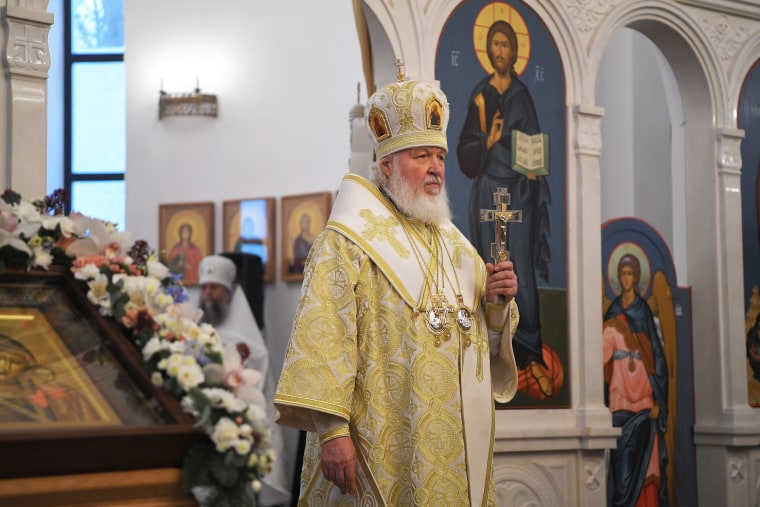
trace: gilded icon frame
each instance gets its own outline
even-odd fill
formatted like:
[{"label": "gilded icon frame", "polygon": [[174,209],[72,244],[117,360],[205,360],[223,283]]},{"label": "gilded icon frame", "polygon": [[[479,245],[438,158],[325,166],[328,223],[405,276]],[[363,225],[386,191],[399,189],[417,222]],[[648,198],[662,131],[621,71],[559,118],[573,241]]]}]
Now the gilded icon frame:
[{"label": "gilded icon frame", "polygon": [[[161,258],[165,260],[174,273],[182,273],[182,284],[188,287],[198,285],[198,266],[203,257],[210,255],[214,252],[214,212],[215,206],[213,202],[192,202],[190,203],[172,203],[159,205],[159,239],[158,243]],[[182,244],[182,230],[187,231],[188,226],[190,233],[187,244]]]},{"label": "gilded icon frame", "polygon": [[[116,323],[100,314],[97,306],[88,301],[85,291],[66,268],[53,266],[46,271],[5,270],[0,276],[0,332],[5,353],[21,350],[28,352],[12,371],[8,371],[3,386],[3,402],[0,414],[0,462],[13,465],[0,467],[0,479],[150,468],[179,468],[188,448],[202,440],[205,435],[195,427],[193,418],[184,412],[179,402],[170,392],[155,386],[145,372],[141,354]],[[35,393],[28,397],[29,388]],[[31,410],[36,406],[45,410]]]},{"label": "gilded icon frame", "polygon": [[303,271],[305,265],[305,261],[314,239],[326,226],[332,203],[332,192],[318,192],[307,194],[285,196],[281,198],[281,225],[280,278],[284,281],[302,281],[304,276]]},{"label": "gilded icon frame", "polygon": [[[224,201],[222,207],[222,252],[236,252],[251,253],[259,256],[262,260],[264,282],[274,282],[276,261],[275,254],[276,237],[275,222],[275,211],[276,201],[274,197],[240,199]],[[250,237],[243,237],[244,230],[252,229]]]}]

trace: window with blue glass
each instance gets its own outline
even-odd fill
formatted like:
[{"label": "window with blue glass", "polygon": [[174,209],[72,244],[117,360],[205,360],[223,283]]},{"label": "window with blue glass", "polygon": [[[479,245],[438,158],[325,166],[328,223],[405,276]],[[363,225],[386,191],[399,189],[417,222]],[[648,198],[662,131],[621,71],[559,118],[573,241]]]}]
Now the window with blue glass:
[{"label": "window with blue glass", "polygon": [[69,197],[68,210],[116,223],[119,229],[123,230],[125,219],[126,113],[125,109],[126,99],[124,63],[123,0],[64,0],[65,31],[64,36],[65,57],[64,94],[66,101],[64,112],[65,131],[64,148],[64,184]]}]

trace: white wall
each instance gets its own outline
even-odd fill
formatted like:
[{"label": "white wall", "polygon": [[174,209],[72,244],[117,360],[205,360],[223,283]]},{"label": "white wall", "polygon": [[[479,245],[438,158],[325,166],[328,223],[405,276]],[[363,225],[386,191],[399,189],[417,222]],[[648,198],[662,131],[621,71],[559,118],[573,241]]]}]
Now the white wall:
[{"label": "white wall", "polygon": [[[144,239],[157,249],[159,203],[215,201],[216,249],[221,248],[221,204],[224,200],[276,196],[278,216],[280,196],[336,190],[348,169],[350,133],[348,112],[357,101],[357,81],[365,91],[361,61],[351,2],[320,2],[297,0],[288,2],[177,0],[130,0],[124,2],[127,117],[126,228],[134,239]],[[275,376],[279,375],[301,284],[276,282],[265,288],[265,320]],[[219,117],[171,117],[158,121],[159,86],[170,92],[192,91],[198,76],[203,92],[219,95]]]}]

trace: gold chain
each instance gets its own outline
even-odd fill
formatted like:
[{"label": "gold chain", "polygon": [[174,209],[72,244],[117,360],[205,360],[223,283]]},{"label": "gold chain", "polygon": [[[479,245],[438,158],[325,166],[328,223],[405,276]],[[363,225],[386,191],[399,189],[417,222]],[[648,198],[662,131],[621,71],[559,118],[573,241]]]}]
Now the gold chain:
[{"label": "gold chain", "polygon": [[[391,203],[396,211],[395,215],[408,240],[425,280],[425,289],[431,291],[427,308],[418,308],[418,313],[424,313],[427,329],[436,336],[434,343],[436,347],[441,347],[441,334],[447,342],[451,337],[451,328],[448,318],[450,313],[456,313],[456,320],[459,327],[466,335],[472,327],[472,319],[470,311],[464,304],[461,288],[457,272],[447,246],[437,225],[426,225],[430,233],[430,249],[431,255],[430,262],[433,267],[432,274],[430,268],[425,266],[424,259],[418,241],[424,244],[424,238],[409,218],[396,207],[395,203],[381,186],[380,190]],[[453,291],[454,287],[445,268],[444,250],[454,274],[456,285],[455,297],[458,305],[456,309],[450,306],[445,295],[445,283],[447,279]],[[466,346],[470,346],[471,342],[468,336]]]},{"label": "gold chain", "polygon": [[[413,225],[405,217],[401,216],[399,222],[406,235],[419,266],[425,277],[425,286],[433,290],[433,287],[437,288],[438,284],[438,278],[436,270],[435,275],[432,275],[429,268],[425,268],[421,252],[419,250],[415,240],[413,239],[412,234],[408,229],[411,228],[416,232],[417,232]],[[435,262],[437,263],[437,257],[433,253]]]},{"label": "gold chain", "polygon": [[[443,239],[439,229],[436,226],[436,230],[438,237],[438,242],[442,245],[448,259],[453,272],[456,283],[457,290],[456,294],[457,298],[462,297],[462,293],[460,283],[458,277],[457,271],[453,261],[452,257],[449,252],[448,247]],[[449,277],[447,272],[442,267],[442,270],[446,278],[451,285],[451,280]]]},{"label": "gold chain", "polygon": [[[456,320],[460,328],[463,332],[468,333],[472,327],[472,317],[470,309],[464,304],[463,295],[458,277],[457,270],[445,240],[444,242],[439,230],[438,232],[439,240],[445,252],[448,259],[456,281],[457,291],[455,294],[458,307],[456,315]],[[468,338],[466,345],[469,346],[472,340]],[[442,271],[448,280],[448,275],[445,270]],[[449,282],[451,285],[451,281],[449,278]]]},{"label": "gold chain", "polygon": [[[445,271],[439,276],[438,267],[443,265],[440,245],[435,236],[435,231],[431,227],[431,257],[430,262],[434,267],[432,275],[430,268],[425,268],[423,257],[414,235],[422,236],[407,217],[399,212],[397,216],[402,229],[406,235],[419,266],[425,276],[426,286],[430,291],[429,303],[426,309],[419,308],[417,312],[424,313],[425,322],[428,329],[435,337],[434,346],[438,348],[442,343],[442,339],[446,341],[451,340],[451,328],[448,318],[448,314],[453,312],[445,297],[444,284]],[[439,290],[439,281],[442,286]]]}]

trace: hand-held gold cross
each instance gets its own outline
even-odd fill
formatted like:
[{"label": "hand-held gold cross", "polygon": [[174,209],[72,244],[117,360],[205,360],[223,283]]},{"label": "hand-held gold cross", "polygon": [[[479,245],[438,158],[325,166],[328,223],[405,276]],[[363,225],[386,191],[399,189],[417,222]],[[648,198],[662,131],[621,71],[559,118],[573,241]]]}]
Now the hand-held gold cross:
[{"label": "hand-held gold cross", "polygon": [[[510,203],[511,196],[507,188],[502,187],[498,187],[493,196],[494,209],[481,209],[480,214],[480,222],[494,222],[495,228],[495,240],[491,245],[491,254],[495,264],[509,259],[509,250],[507,249],[508,231],[507,229],[510,222],[522,222],[522,210],[509,210],[508,207]],[[503,304],[504,300],[503,296],[497,296],[496,301],[497,304]]]}]

